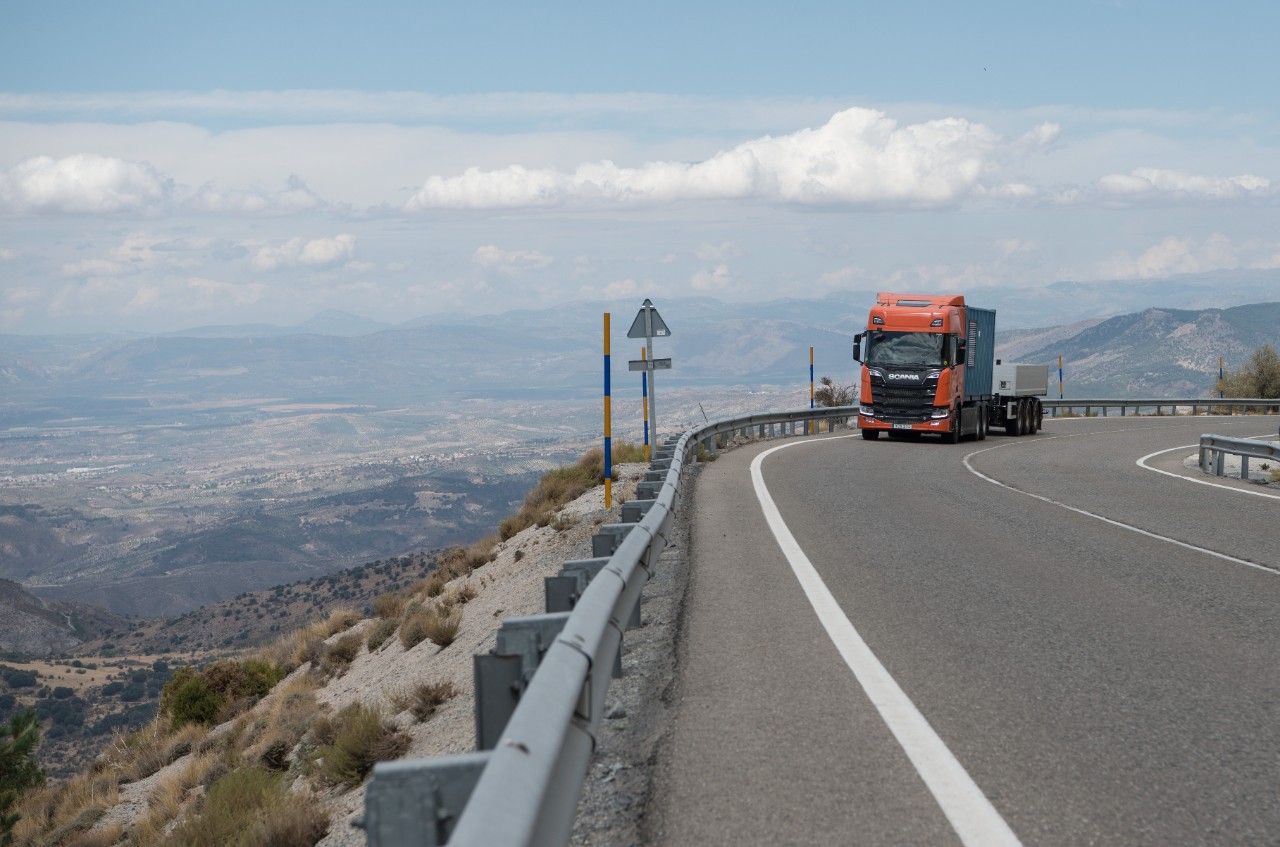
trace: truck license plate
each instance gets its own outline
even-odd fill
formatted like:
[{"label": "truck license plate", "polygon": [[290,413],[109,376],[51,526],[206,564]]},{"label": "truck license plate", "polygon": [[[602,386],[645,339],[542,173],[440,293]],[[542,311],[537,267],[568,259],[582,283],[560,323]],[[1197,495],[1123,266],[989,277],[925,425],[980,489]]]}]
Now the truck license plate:
[{"label": "truck license plate", "polygon": [[908,423],[893,423],[892,426],[893,429],[898,429],[909,430],[912,428],[912,424]]}]

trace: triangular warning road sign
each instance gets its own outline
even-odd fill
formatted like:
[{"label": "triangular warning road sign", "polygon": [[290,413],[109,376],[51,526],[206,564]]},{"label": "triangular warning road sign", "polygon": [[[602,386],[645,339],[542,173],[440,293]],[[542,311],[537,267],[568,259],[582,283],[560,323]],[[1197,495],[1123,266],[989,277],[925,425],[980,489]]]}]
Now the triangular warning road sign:
[{"label": "triangular warning road sign", "polygon": [[[646,299],[627,333],[627,338],[665,337],[670,335],[669,329],[650,300]],[[650,325],[646,328],[646,311],[650,318]],[[650,328],[650,332],[645,331]]]}]

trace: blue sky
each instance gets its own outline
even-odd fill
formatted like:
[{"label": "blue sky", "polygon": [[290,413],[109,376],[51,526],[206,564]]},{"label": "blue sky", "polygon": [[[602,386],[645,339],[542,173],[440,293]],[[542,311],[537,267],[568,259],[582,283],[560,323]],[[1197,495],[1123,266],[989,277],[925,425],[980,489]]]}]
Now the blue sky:
[{"label": "blue sky", "polygon": [[434,313],[698,294],[747,299],[889,286],[955,290],[1044,285],[1059,280],[1141,280],[1203,271],[1280,268],[1276,33],[1280,9],[1270,4],[1111,2],[565,4],[17,2],[0,6],[0,333],[115,328],[159,331],[212,322],[296,322],[329,307],[390,321]]}]

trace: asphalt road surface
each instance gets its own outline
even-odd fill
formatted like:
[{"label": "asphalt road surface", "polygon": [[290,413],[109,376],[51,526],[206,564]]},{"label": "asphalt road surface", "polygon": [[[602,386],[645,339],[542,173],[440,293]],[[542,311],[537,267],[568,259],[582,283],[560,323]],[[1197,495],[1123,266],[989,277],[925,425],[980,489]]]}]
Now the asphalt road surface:
[{"label": "asphalt road surface", "polygon": [[[1280,844],[1280,486],[1196,484],[1158,472],[1208,479],[1181,466],[1201,433],[1276,436],[1277,417],[1052,419],[1037,436],[944,444],[824,436],[766,442],[727,452],[703,471],[693,497],[692,568],[681,633],[674,723],[660,754],[647,835],[654,844],[1066,844]],[[835,603],[824,626],[792,562],[765,521],[749,468],[765,451],[759,475],[782,520]],[[881,671],[854,667],[858,638]],[[880,673],[898,693],[875,687]]]}]

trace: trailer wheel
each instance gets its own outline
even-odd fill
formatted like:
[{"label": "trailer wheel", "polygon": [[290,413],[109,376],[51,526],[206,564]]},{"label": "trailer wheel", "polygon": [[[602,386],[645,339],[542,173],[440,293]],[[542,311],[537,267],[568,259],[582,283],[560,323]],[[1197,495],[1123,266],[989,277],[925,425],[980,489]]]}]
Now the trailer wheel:
[{"label": "trailer wheel", "polygon": [[979,415],[977,432],[976,437],[979,441],[987,439],[988,430],[988,411],[985,404],[979,404],[978,411]]},{"label": "trailer wheel", "polygon": [[1044,408],[1041,400],[1037,398],[1034,402],[1036,422],[1036,430],[1039,431],[1043,429],[1043,420]]},{"label": "trailer wheel", "polygon": [[1039,430],[1037,410],[1037,401],[1033,399],[1028,401],[1027,424],[1027,435],[1035,435]]},{"label": "trailer wheel", "polygon": [[865,440],[877,440],[880,434],[879,430],[867,429],[860,429],[861,437]]},{"label": "trailer wheel", "polygon": [[1005,415],[1005,422],[1004,427],[1007,435],[1014,436],[1020,435],[1021,412],[1022,404],[1018,401],[1015,405],[1018,411],[1012,415]]}]

